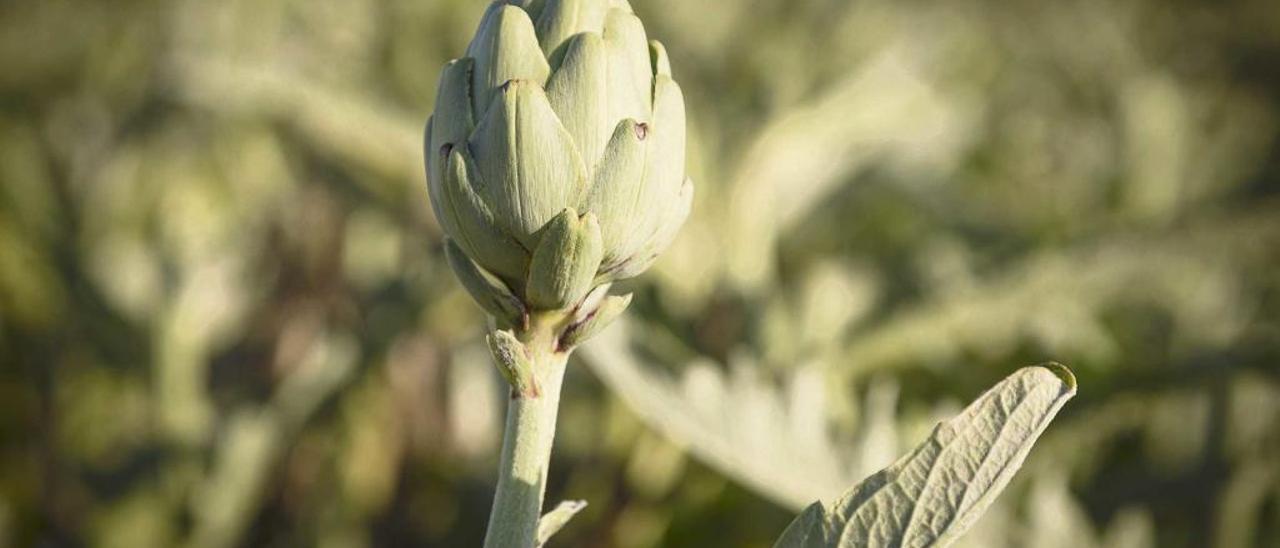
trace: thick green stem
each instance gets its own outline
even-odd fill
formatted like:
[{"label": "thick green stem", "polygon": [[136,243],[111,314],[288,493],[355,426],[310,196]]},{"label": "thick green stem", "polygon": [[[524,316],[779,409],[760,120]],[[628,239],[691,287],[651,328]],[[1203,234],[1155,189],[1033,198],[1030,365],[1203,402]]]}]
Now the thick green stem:
[{"label": "thick green stem", "polygon": [[560,393],[568,352],[558,352],[550,326],[539,322],[520,337],[530,352],[538,388],[537,395],[523,396],[513,392],[508,405],[497,487],[484,544],[486,548],[529,548],[535,545],[538,521],[540,517],[556,423]]}]

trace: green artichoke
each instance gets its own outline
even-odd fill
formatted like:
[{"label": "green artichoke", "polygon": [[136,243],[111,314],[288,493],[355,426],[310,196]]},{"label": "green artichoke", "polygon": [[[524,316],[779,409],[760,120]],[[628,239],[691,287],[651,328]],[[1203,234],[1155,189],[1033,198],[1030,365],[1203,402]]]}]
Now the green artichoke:
[{"label": "green artichoke", "polygon": [[691,209],[692,185],[684,174],[685,118],[682,92],[672,76],[665,50],[659,42],[650,40],[626,0],[551,0],[526,2],[498,0],[488,8],[464,57],[448,63],[441,74],[435,109],[427,125],[425,147],[429,193],[435,214],[447,236],[446,248],[452,266],[475,299],[498,318],[514,324],[522,315],[539,310],[580,310],[583,320],[599,309],[617,310],[617,301],[605,308],[608,283],[641,274],[670,243]]}]

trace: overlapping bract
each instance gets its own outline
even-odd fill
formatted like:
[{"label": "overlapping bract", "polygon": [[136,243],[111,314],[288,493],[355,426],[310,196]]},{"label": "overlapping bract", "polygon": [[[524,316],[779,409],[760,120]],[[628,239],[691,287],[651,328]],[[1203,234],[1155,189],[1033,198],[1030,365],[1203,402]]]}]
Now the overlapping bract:
[{"label": "overlapping bract", "polygon": [[[489,7],[464,57],[448,64],[441,75],[437,100],[425,141],[430,196],[436,216],[455,247],[454,267],[489,275],[483,283],[473,280],[468,289],[503,290],[532,310],[576,307],[593,288],[642,273],[672,240],[690,210],[693,187],[684,175],[685,117],[682,92],[673,79],[665,51],[659,42],[648,40],[644,28],[625,0],[548,0],[523,4],[498,0]],[[506,296],[476,295],[479,302],[509,302]]]}]

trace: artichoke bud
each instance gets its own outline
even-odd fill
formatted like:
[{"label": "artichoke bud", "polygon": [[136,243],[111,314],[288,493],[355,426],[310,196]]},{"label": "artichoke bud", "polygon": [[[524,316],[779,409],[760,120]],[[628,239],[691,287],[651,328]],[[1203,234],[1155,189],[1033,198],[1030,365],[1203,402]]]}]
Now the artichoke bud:
[{"label": "artichoke bud", "polygon": [[428,124],[424,148],[432,208],[449,242],[450,262],[468,290],[486,310],[509,322],[531,311],[580,309],[586,295],[599,286],[641,274],[672,240],[688,213],[693,188],[685,177],[685,117],[683,97],[662,44],[648,39],[645,29],[625,0],[498,0],[489,6],[464,57],[450,63],[442,70],[434,111]]}]

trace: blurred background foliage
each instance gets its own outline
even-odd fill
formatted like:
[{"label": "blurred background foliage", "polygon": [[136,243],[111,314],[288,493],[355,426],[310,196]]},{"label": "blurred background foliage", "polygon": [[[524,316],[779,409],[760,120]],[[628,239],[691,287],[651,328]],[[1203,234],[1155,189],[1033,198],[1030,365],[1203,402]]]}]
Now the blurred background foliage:
[{"label": "blurred background foliage", "polygon": [[[586,498],[591,504],[552,543],[561,546],[768,546],[804,502],[837,493],[923,438],[932,424],[1020,365],[1055,359],[1075,368],[1082,390],[1046,434],[1009,491],[963,542],[969,546],[1227,547],[1280,546],[1280,12],[1272,0],[891,1],[887,0],[632,0],[652,36],[666,43],[689,104],[695,212],[671,252],[628,289],[638,293],[629,319],[583,349],[568,376],[548,498]],[[482,0],[48,1],[4,2],[0,18],[0,546],[472,546],[480,541],[490,503],[504,394],[479,340],[484,320],[447,269],[424,188],[419,137],[443,62],[462,53],[485,5]]]}]

